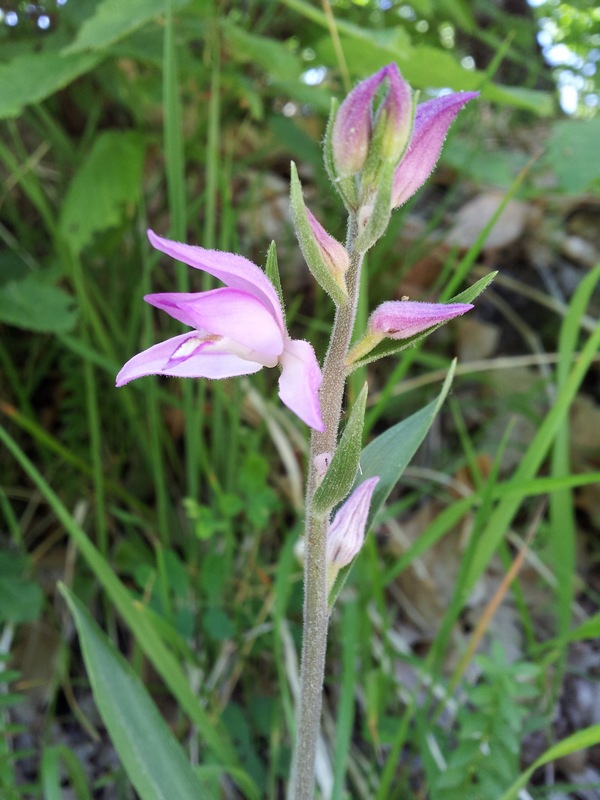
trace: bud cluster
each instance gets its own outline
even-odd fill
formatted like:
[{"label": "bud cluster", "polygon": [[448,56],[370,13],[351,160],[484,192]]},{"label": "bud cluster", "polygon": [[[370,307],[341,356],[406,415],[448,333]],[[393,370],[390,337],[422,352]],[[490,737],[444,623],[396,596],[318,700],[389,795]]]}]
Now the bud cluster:
[{"label": "bud cluster", "polygon": [[[374,244],[386,228],[392,210],[405,203],[422,185],[431,173],[439,157],[444,140],[451,123],[465,104],[476,96],[476,91],[444,95],[416,106],[410,87],[402,77],[397,65],[393,62],[357,85],[346,98],[338,109],[333,111],[326,138],[326,162],[332,179],[349,210],[357,213],[360,231],[358,246],[363,252]],[[377,106],[377,95],[385,81],[387,85],[387,92]]]}]

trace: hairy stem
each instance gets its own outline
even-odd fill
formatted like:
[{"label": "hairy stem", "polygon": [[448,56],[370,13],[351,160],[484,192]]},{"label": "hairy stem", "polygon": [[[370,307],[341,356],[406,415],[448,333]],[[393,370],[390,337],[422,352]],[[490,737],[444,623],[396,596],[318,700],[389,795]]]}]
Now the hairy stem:
[{"label": "hairy stem", "polygon": [[314,793],[314,782],[316,751],[320,727],[328,622],[326,544],[329,514],[317,515],[312,511],[312,501],[317,485],[314,458],[323,453],[334,453],[337,443],[346,379],[345,361],[351,339],[356,313],[363,255],[355,249],[357,230],[355,218],[351,217],[349,222],[347,246],[350,257],[350,267],[347,274],[349,300],[346,306],[338,306],[327,354],[323,366],[323,377],[320,393],[320,401],[325,427],[323,432],[313,431],[311,440],[306,498],[304,596],[304,619],[299,701],[295,749],[292,766],[289,800],[312,800]]}]

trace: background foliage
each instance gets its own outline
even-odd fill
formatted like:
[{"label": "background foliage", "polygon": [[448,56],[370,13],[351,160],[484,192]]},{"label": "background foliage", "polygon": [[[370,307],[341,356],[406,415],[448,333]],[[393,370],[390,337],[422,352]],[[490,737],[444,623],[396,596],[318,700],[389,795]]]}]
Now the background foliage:
[{"label": "background foliage", "polygon": [[[597,286],[598,236],[598,11],[583,3],[340,1],[330,6],[299,0],[242,3],[202,0],[66,0],[41,4],[3,2],[0,15],[0,346],[2,446],[0,588],[1,653],[0,787],[3,798],[59,797],[62,783],[81,797],[132,798],[133,789],[106,735],[120,708],[97,713],[89,689],[106,669],[146,687],[170,728],[171,745],[196,767],[185,779],[211,797],[280,797],[287,776],[300,634],[301,570],[293,551],[300,529],[305,431],[275,403],[272,375],[219,383],[146,380],[115,391],[114,375],[134,352],[180,329],[141,302],[147,291],[205,288],[188,270],[150,252],[144,229],[243,254],[263,265],[270,240],[276,238],[291,326],[323,352],[332,309],[311,283],[294,243],[288,208],[289,159],[299,164],[309,206],[340,239],[340,210],[323,175],[319,144],[331,98],[393,59],[423,99],[442,89],[481,91],[481,102],[458,117],[434,178],[419,197],[395,215],[387,237],[370,256],[362,320],[377,302],[407,293],[422,299],[454,294],[492,268],[501,268],[496,287],[479,299],[475,318],[352,378],[351,396],[370,378],[367,424],[372,436],[434,399],[453,355],[460,355],[453,393],[403,484],[380,513],[333,618],[319,787],[324,798],[463,797],[498,800],[553,743],[579,730],[579,738],[550,754],[554,771],[534,771],[530,792],[564,792],[600,782],[594,748],[569,763],[569,750],[597,743],[595,705],[597,656],[588,640],[598,635],[597,534],[600,527]],[[89,610],[130,665],[126,666],[96,634]],[[83,655],[56,581],[62,581],[83,642]],[[94,643],[97,673],[82,663]]]}]

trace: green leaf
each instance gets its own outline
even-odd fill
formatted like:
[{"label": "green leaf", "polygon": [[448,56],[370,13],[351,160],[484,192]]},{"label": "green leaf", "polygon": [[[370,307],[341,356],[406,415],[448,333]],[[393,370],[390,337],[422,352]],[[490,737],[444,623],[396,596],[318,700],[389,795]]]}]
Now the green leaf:
[{"label": "green leaf", "polygon": [[100,56],[93,54],[82,54],[71,56],[64,56],[57,52],[47,51],[22,54],[14,58],[8,63],[0,64],[0,118],[9,118],[18,116],[27,105],[39,102],[50,96],[96,66],[100,60]]},{"label": "green leaf", "polygon": [[78,253],[91,243],[95,233],[105,230],[120,223],[126,205],[133,206],[137,203],[140,195],[145,147],[143,137],[133,132],[109,131],[97,137],[91,151],[73,179],[64,201],[59,222],[60,230],[71,247]]},{"label": "green leaf", "polygon": [[302,62],[285,44],[272,38],[253,34],[236,25],[228,20],[224,20],[221,27],[233,59],[242,63],[250,63],[253,67],[259,66],[277,81],[296,81],[304,69]]},{"label": "green leaf", "polygon": [[[114,0],[105,0],[97,6],[95,14],[83,23],[74,42],[62,51],[66,54],[76,53],[86,50],[104,50],[109,45],[135,31],[153,19],[166,13],[167,5],[166,0]],[[189,0],[170,0],[171,8],[178,8],[186,5]]]},{"label": "green leaf", "polygon": [[567,641],[579,641],[587,639],[597,639],[600,635],[600,613],[595,613],[569,633],[567,637],[566,636]]},{"label": "green leaf", "polygon": [[303,197],[301,185],[295,164],[291,162],[291,208],[296,234],[305,260],[310,271],[315,279],[338,305],[347,303],[348,298],[347,291],[338,284],[329,271],[321,256],[320,251],[307,216],[307,212]]},{"label": "green leaf", "polygon": [[360,458],[360,472],[355,482],[356,487],[366,479],[378,476],[380,479],[374,491],[368,518],[367,529],[372,524],[373,520],[423,441],[449,391],[457,361],[453,361],[438,398],[419,411],[386,431],[366,446]]},{"label": "green leaf", "polygon": [[285,314],[285,309],[281,284],[275,241],[272,241],[269,247],[265,269],[266,274],[269,279],[275,288],[280,301],[283,313]]},{"label": "green leaf", "polygon": [[365,228],[356,239],[356,249],[364,253],[372,247],[383,235],[388,225],[391,214],[391,199],[395,166],[393,162],[386,162],[382,167],[378,177],[378,187],[376,192],[374,204]]},{"label": "green leaf", "polygon": [[591,187],[600,180],[600,164],[597,157],[598,141],[600,141],[600,117],[588,121],[570,120],[555,123],[548,141],[547,158],[556,176],[560,188],[569,193],[580,193]]},{"label": "green leaf", "polygon": [[[398,353],[416,344],[449,321],[444,321],[408,338],[400,340],[386,339],[375,347],[363,357],[354,362],[350,366],[351,372],[367,364],[384,357]],[[498,274],[496,270],[480,279],[470,287],[447,301],[449,303],[470,303],[479,296]]]},{"label": "green leaf", "polygon": [[176,699],[181,709],[197,726],[198,732],[214,755],[223,764],[222,771],[234,776],[244,796],[251,800],[259,800],[258,790],[249,775],[239,769],[239,761],[231,743],[224,735],[222,725],[204,708],[196,694],[192,690],[180,661],[165,644],[148,615],[144,606],[136,601],[83,530],[76,522],[40,473],[4,428],[0,424],[0,440],[14,457],[45,498],[63,527],[73,540],[107,594],[115,608],[129,627],[143,651]]},{"label": "green leaf", "polygon": [[10,552],[0,553],[0,622],[17,624],[36,620],[41,612],[44,598],[43,593],[38,584],[31,580],[27,580],[28,560]]},{"label": "green leaf", "polygon": [[77,317],[73,299],[66,291],[49,283],[43,272],[30,272],[22,278],[7,281],[0,286],[0,321],[29,331],[53,333],[66,333],[74,327]]},{"label": "green leaf", "polygon": [[208,796],[195,774],[179,743],[175,738],[134,671],[97,626],[84,606],[64,585],[60,585],[60,590],[68,605],[75,621],[95,701],[122,763],[134,787],[143,800],[200,800]]},{"label": "green leaf", "polygon": [[85,772],[75,752],[65,745],[54,745],[44,748],[40,765],[40,777],[44,800],[63,800],[63,789],[64,771],[69,775],[69,787],[74,793],[78,800],[92,800]]},{"label": "green leaf", "polygon": [[334,454],[330,465],[320,485],[314,495],[312,510],[318,514],[324,513],[343,500],[348,494],[355,480],[361,451],[362,435],[368,388],[366,383],[356,400],[338,446]]},{"label": "green leaf", "polygon": [[516,800],[520,791],[527,783],[533,772],[542,766],[579,750],[594,746],[600,743],[600,723],[577,732],[551,747],[541,756],[525,771],[520,776],[499,800]]},{"label": "green leaf", "polygon": [[[374,519],[424,439],[450,388],[457,362],[453,360],[439,396],[427,406],[391,428],[369,443],[362,453],[360,460],[360,471],[355,481],[355,488],[368,478],[379,477],[379,481],[373,493],[366,528],[367,533]],[[353,563],[340,570],[330,591],[328,599],[328,609],[332,609],[347,579]]]}]

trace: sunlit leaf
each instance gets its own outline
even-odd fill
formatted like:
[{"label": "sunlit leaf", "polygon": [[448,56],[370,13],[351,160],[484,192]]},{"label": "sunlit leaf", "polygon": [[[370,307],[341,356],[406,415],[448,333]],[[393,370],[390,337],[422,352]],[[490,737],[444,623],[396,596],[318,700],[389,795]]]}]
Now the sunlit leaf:
[{"label": "sunlit leaf", "polygon": [[19,55],[6,64],[0,64],[0,118],[7,118],[19,116],[25,106],[42,101],[96,66],[101,57],[96,54],[80,54],[68,56],[55,52],[46,52],[42,51]]},{"label": "sunlit leaf", "polygon": [[111,131],[97,137],[91,151],[71,183],[61,210],[60,228],[63,235],[73,249],[78,253],[91,242],[94,234],[119,224],[127,204],[133,207],[140,197],[142,172],[145,147],[143,138],[136,133]]}]

